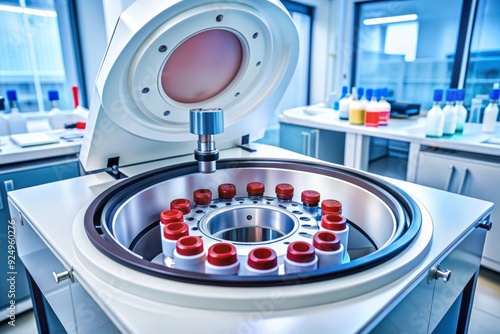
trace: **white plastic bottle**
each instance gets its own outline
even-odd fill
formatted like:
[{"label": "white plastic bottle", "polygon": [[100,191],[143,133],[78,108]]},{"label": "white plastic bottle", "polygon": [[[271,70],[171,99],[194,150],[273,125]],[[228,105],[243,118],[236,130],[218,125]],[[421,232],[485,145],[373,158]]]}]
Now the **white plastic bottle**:
[{"label": "white plastic bottle", "polygon": [[49,115],[49,124],[52,129],[64,129],[66,123],[69,123],[66,118],[66,117],[59,108],[58,104],[59,98],[58,91],[54,90],[48,90],[48,99],[51,105],[51,109]]},{"label": "white plastic bottle", "polygon": [[[361,99],[364,92],[363,88],[358,88],[357,92],[353,92],[352,100],[349,107],[349,123],[355,125],[363,125],[364,123],[365,106],[364,102],[360,100]],[[361,93],[361,96],[357,95]]]},{"label": "white plastic bottle", "polygon": [[16,90],[7,90],[7,97],[8,98],[11,112],[7,119],[10,134],[17,134],[24,133],[28,132],[26,123],[26,119],[19,113],[17,94]]},{"label": "white plastic bottle", "polygon": [[389,119],[390,118],[391,106],[389,102],[387,102],[388,92],[388,88],[384,88],[380,90],[380,98],[378,103],[379,115],[379,125],[388,125]]},{"label": "white plastic bottle", "polygon": [[379,112],[377,99],[374,95],[373,93],[373,89],[367,89],[366,93],[366,97],[369,101],[367,103],[365,109],[365,126],[372,127],[378,127],[379,123],[379,116],[380,112]]},{"label": "white plastic bottle", "polygon": [[435,89],[433,99],[433,107],[428,111],[426,121],[426,137],[433,137],[437,138],[442,137],[444,128],[444,114],[440,106],[443,96],[443,89]]},{"label": "white plastic bottle", "polygon": [[481,118],[482,102],[483,102],[481,98],[480,98],[476,97],[471,99],[471,111],[470,115],[468,119],[468,122],[473,123],[480,123]]},{"label": "white plastic bottle", "polygon": [[[339,119],[344,120],[348,120],[349,118],[349,112],[350,104],[352,100],[352,95],[348,94],[339,100]],[[342,91],[346,90],[347,91],[348,90],[347,86],[343,86]]]},{"label": "white plastic bottle", "polygon": [[9,135],[9,131],[8,122],[6,118],[4,113],[5,111],[5,98],[2,96],[0,96],[0,136],[4,136]]},{"label": "white plastic bottle", "polygon": [[465,91],[464,89],[457,89],[456,92],[456,100],[455,107],[457,114],[457,118],[456,133],[460,133],[463,132],[465,123],[466,121],[468,112],[466,108],[464,107]]},{"label": "white plastic bottle", "polygon": [[490,102],[485,109],[483,119],[482,131],[486,133],[495,133],[496,124],[498,116],[499,111],[498,102],[500,94],[500,89],[492,89],[490,96]]},{"label": "white plastic bottle", "polygon": [[446,103],[444,109],[443,107],[444,120],[443,135],[447,136],[451,136],[455,133],[457,124],[457,111],[454,105],[455,99],[455,89],[446,89],[446,97],[445,99]]}]

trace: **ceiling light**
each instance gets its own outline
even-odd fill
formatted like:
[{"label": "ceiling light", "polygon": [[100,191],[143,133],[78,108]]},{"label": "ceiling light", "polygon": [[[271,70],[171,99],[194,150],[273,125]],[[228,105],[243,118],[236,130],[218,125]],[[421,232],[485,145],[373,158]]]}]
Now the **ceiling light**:
[{"label": "ceiling light", "polygon": [[55,11],[29,8],[24,8],[16,6],[0,5],[0,11],[12,12],[16,13],[32,15],[51,17],[56,17],[57,15]]},{"label": "ceiling light", "polygon": [[386,17],[372,18],[363,20],[363,24],[366,25],[371,25],[384,24],[402,22],[412,21],[417,20],[418,16],[415,14],[407,14],[409,15],[390,16]]}]

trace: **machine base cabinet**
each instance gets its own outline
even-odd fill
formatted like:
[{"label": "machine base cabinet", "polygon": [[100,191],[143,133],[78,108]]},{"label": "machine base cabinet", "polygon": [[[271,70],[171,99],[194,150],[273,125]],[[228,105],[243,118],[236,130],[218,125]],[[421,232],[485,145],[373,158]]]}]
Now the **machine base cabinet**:
[{"label": "machine base cabinet", "polygon": [[[442,150],[438,150],[434,152],[422,151],[419,155],[416,182],[420,184],[496,203],[500,203],[500,157],[487,156],[483,155],[463,154]],[[496,271],[500,273],[500,248],[497,241],[500,240],[500,228],[494,224],[486,239],[481,265]],[[500,206],[496,205],[492,212],[491,219],[493,223],[500,222]]]},{"label": "machine base cabinet", "polygon": [[295,125],[284,123],[280,123],[280,147],[295,152],[326,161],[339,164],[344,164],[345,138],[346,137],[345,133],[330,131]]},{"label": "machine base cabinet", "polygon": [[[426,277],[422,277],[418,284],[375,328],[372,332],[379,333],[463,333],[467,332],[481,259],[481,254],[487,230],[483,228],[477,227],[472,230],[463,240],[462,242],[440,261],[433,266]],[[483,224],[488,225],[489,220],[485,220]]]},{"label": "machine base cabinet", "polygon": [[28,222],[27,218],[21,216],[12,206],[13,218],[18,228],[17,239],[18,253],[23,261],[27,271],[33,300],[33,305],[39,333],[59,333],[63,332],[74,333],[86,333],[93,332],[110,333],[119,332],[109,319],[72,274],[72,268],[66,268],[39,236]]},{"label": "machine base cabinet", "polygon": [[[487,230],[478,226],[489,226],[489,215],[477,226],[467,232],[460,242],[450,249],[448,253],[430,269],[428,274],[420,277],[413,287],[402,293],[400,302],[387,314],[381,314],[382,319],[373,322],[374,328],[366,327],[370,332],[381,333],[392,333],[409,332],[413,333],[450,332],[464,332],[468,327],[468,321],[471,313],[475,287],[479,270],[482,251]],[[39,329],[43,333],[55,332],[62,330],[72,333],[103,332],[108,333],[118,332],[117,328],[72,274],[72,268],[66,268],[32,228],[26,217],[14,214],[15,222],[21,222],[17,237],[18,241],[19,254],[23,260],[30,275],[33,293],[33,302]],[[11,210],[17,212],[13,206]]]},{"label": "machine base cabinet", "polygon": [[[16,252],[10,254],[8,246],[13,242],[14,233],[18,232],[19,224],[11,223],[11,216],[8,205],[7,196],[7,192],[37,185],[66,179],[79,176],[79,165],[75,156],[64,158],[49,159],[20,164],[16,164],[15,167],[7,166],[0,167],[0,223],[1,227],[0,236],[0,251],[2,258],[0,279],[2,283],[0,286],[0,321],[7,319],[9,317],[8,308],[11,298],[15,298],[16,312],[18,314],[30,308],[30,293],[23,263],[18,257]],[[11,288],[5,283],[10,277],[15,277],[15,293],[9,293]],[[14,265],[11,268],[8,260],[12,260]]]}]

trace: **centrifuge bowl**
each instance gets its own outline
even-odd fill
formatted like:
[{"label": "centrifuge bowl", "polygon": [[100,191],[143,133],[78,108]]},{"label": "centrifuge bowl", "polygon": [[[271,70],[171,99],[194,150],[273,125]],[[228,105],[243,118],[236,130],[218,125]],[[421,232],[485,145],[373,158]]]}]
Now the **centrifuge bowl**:
[{"label": "centrifuge bowl", "polygon": [[[229,159],[218,161],[216,174],[198,174],[197,162],[175,165],[147,172],[124,180],[104,192],[93,201],[85,213],[84,224],[87,235],[94,246],[111,259],[130,268],[155,276],[182,282],[230,287],[280,286],[294,284],[304,284],[337,278],[361,272],[380,265],[404,251],[417,237],[422,225],[422,213],[416,202],[402,190],[380,179],[363,172],[329,164],[287,160],[268,160]],[[236,200],[242,205],[229,208],[223,203],[207,214],[194,207],[195,214],[193,219],[196,226],[189,233],[202,236],[207,248],[209,244],[221,241],[232,242],[238,249],[238,254],[244,257],[254,245],[265,245],[275,249],[282,261],[287,246],[291,241],[310,240],[316,229],[309,222],[311,215],[304,212],[297,205],[285,207],[271,205],[275,199],[274,188],[278,183],[289,183],[295,187],[294,202],[299,203],[302,190],[317,190],[323,198],[333,198],[342,202],[344,215],[352,226],[348,250],[351,258],[350,262],[303,273],[262,276],[228,275],[212,275],[167,267],[153,260],[161,251],[161,241],[158,221],[160,212],[169,208],[170,201],[177,198],[191,198],[194,190],[202,188],[211,189],[216,195],[218,184],[233,183],[237,190]],[[255,239],[251,233],[245,234],[247,239],[231,239],[220,232],[228,228],[223,221],[232,216],[248,213],[263,217],[258,224],[266,222],[264,228],[274,231],[267,237]],[[248,202],[246,184],[256,181],[265,183],[266,189],[262,202]],[[421,251],[413,257],[420,258],[426,253]],[[218,214],[225,219],[217,219]]]}]

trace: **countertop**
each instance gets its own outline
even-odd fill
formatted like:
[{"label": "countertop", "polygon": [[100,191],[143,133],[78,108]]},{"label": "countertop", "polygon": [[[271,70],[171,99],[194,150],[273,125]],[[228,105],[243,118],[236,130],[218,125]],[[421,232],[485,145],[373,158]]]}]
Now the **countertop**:
[{"label": "countertop", "polygon": [[24,162],[42,159],[68,155],[78,154],[81,146],[81,140],[80,136],[83,136],[83,130],[73,129],[63,129],[59,130],[55,130],[45,131],[43,132],[58,140],[58,143],[37,145],[26,147],[22,147],[13,142],[9,136],[0,136],[0,165]]},{"label": "countertop", "polygon": [[[423,145],[490,155],[500,156],[500,123],[497,124],[495,133],[482,133],[481,128],[482,124],[474,123],[466,123],[464,129],[463,133],[457,133],[450,137],[434,138],[425,137],[426,117],[414,117],[406,119],[390,119],[388,126],[370,127],[355,125],[351,125],[348,121],[339,119],[332,109],[324,108],[324,112],[317,113],[316,115],[311,115],[304,113],[304,106],[292,109],[286,110],[280,118],[280,122],[285,123],[327,130],[391,139],[417,143]],[[487,143],[492,138],[496,139],[496,143]]]},{"label": "countertop", "polygon": [[[198,326],[193,318],[206,320],[208,327],[210,322],[214,322],[232,332],[236,331],[253,319],[255,313],[227,312],[202,309],[189,309],[189,312],[178,313],[182,308],[166,303],[140,297],[115,287],[129,284],[129,279],[146,284],[153,283],[158,284],[160,279],[139,273],[115,264],[90,245],[84,233],[76,233],[82,229],[80,220],[74,218],[82,214],[82,208],[105,189],[118,182],[105,173],[99,173],[53,184],[44,185],[34,188],[19,190],[9,193],[9,199],[13,205],[25,215],[26,220],[49,246],[54,253],[68,268],[73,266],[76,277],[122,331],[139,331],[147,326],[161,328],[170,319],[167,315],[176,314],[176,321],[185,325],[184,329]],[[408,183],[391,180],[419,200],[432,217],[434,228],[430,250],[423,260],[410,272],[392,283],[368,293],[355,297],[328,304],[297,310],[289,310],[259,313],[260,318],[253,330],[263,332],[279,328],[278,332],[308,330],[312,332],[324,330],[325,322],[329,322],[340,332],[356,332],[366,330],[375,319],[382,317],[410,290],[421,280],[425,278],[431,265],[449,252],[451,246],[462,239],[467,231],[477,224],[479,218],[489,213],[492,207],[490,203]],[[76,249],[84,246],[91,257],[102,262],[104,267],[115,268],[118,273],[112,287],[97,279],[91,271],[79,260]],[[56,217],[46,208],[61,201],[65,201],[68,197],[72,198],[67,207]],[[267,151],[265,146],[258,149],[258,156],[276,156],[277,148]],[[355,275],[348,280],[359,276],[375,274],[382,270],[387,270],[388,266],[380,266],[362,274]],[[221,158],[238,156],[234,150],[221,151]],[[456,210],[450,211],[441,209],[452,200],[455,204]],[[142,171],[159,166],[159,162],[141,165]],[[141,171],[137,165],[126,171],[127,175],[133,175]],[[83,238],[85,242],[75,248],[75,236]],[[167,287],[180,285],[175,282],[163,281],[161,285]],[[405,253],[392,259],[391,263],[405,260]],[[187,158],[171,159],[168,163],[179,162]],[[204,287],[192,285],[193,290],[200,290]],[[244,156],[254,156],[240,150]],[[132,311],[142,316],[132,316]],[[289,152],[282,152],[288,155],[297,156]],[[355,321],[351,321],[353,314],[356,314]],[[49,196],[39,196],[42,194],[52,194]],[[179,288],[186,289],[181,283]],[[453,229],[449,228],[452,221]]]}]

